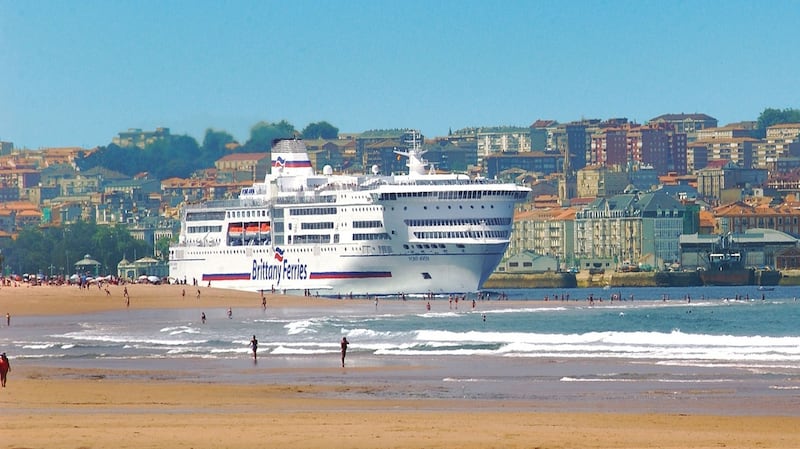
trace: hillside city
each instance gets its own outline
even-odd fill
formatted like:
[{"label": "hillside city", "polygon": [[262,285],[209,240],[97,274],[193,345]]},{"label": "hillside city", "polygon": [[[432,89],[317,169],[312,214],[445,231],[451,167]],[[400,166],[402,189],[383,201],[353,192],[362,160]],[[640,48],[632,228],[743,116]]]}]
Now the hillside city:
[{"label": "hillside city", "polygon": [[[452,131],[445,136],[427,138],[412,129],[375,130],[358,133],[336,133],[328,138],[304,138],[313,168],[319,173],[327,164],[336,172],[361,172],[376,167],[383,173],[405,171],[405,163],[393,151],[407,149],[421,139],[426,159],[437,169],[514,182],[532,188],[531,200],[516,211],[510,247],[497,271],[514,273],[571,270],[675,270],[700,268],[709,249],[725,234],[754,249],[746,252],[748,266],[791,270],[800,266],[800,196],[800,123],[778,123],[760,128],[757,121],[720,125],[714,117],[703,113],[663,114],[639,125],[624,118],[578,120],[567,123],[539,119],[527,127],[477,127]],[[235,198],[242,188],[264,178],[270,168],[270,145],[240,144],[230,138],[223,142],[223,153],[209,167],[200,167],[185,176],[172,176],[161,167],[128,175],[102,162],[110,147],[128,150],[122,163],[134,163],[127,156],[152,149],[178,138],[166,127],[153,130],[127,129],[112,137],[109,147],[16,148],[12,142],[0,141],[0,248],[13,257],[13,243],[25,229],[60,229],[81,222],[125,228],[134,239],[147,243],[153,254],[125,254],[118,263],[105,259],[98,270],[117,275],[144,273],[167,275],[165,244],[177,238],[181,206],[209,200]],[[6,258],[4,272],[68,272],[79,260],[75,251],[55,264]],[[85,160],[100,161],[87,170]]]}]

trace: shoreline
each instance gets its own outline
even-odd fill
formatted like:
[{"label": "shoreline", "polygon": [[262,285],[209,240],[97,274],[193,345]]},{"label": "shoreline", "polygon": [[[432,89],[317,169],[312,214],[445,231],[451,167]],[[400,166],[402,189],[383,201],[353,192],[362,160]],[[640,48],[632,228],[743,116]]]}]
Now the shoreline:
[{"label": "shoreline", "polygon": [[[597,359],[502,359],[491,364],[476,363],[473,357],[386,360],[359,356],[357,351],[346,369],[335,366],[335,356],[263,356],[257,365],[246,359],[234,359],[206,369],[202,359],[155,361],[143,369],[127,366],[59,366],[58,361],[13,359],[7,388],[0,390],[0,413],[4,428],[3,441],[10,447],[45,447],[59,449],[118,446],[134,448],[247,448],[260,446],[314,448],[400,448],[571,447],[594,448],[689,448],[736,447],[793,448],[800,446],[797,390],[774,390],[763,384],[740,390],[736,383],[728,387],[694,385],[564,382],[560,374],[568,365],[570,372],[601,373],[647,371],[646,364]],[[126,310],[122,286],[110,286],[110,297],[101,289],[41,286],[0,288],[0,312],[12,314],[11,328],[0,322],[0,336],[13,336],[15,326],[25,327],[27,318]],[[260,294],[201,287],[199,300],[194,286],[127,285],[131,299],[130,309],[261,308]],[[324,309],[333,307],[372,308],[373,300],[318,298],[266,293],[268,310]],[[496,398],[480,394],[472,378],[490,375],[496,369],[512,380],[517,373],[536,372],[536,382],[505,387],[509,393]],[[745,374],[731,368],[711,368],[710,373],[725,373],[735,382],[748,382]],[[535,300],[536,307],[565,307],[565,302]],[[532,302],[508,300],[509,307],[528,307]],[[229,369],[236,371],[236,381],[219,373]],[[569,306],[584,307],[584,301],[569,301]]]},{"label": "shoreline", "polygon": [[366,448],[480,448],[501,446],[506,448],[557,447],[606,448],[696,448],[732,447],[795,448],[800,438],[796,432],[800,416],[732,416],[708,414],[663,413],[656,408],[648,411],[629,411],[612,408],[602,412],[562,411],[556,404],[510,404],[500,401],[417,399],[365,399],[372,387],[352,383],[330,386],[310,384],[235,384],[173,381],[164,373],[155,372],[152,380],[137,382],[111,379],[103,373],[52,371],[24,368],[0,394],[5,443],[10,447],[35,447],[62,448],[119,446],[133,448],[181,447],[204,448],[248,448],[260,446],[314,448],[347,447]]}]

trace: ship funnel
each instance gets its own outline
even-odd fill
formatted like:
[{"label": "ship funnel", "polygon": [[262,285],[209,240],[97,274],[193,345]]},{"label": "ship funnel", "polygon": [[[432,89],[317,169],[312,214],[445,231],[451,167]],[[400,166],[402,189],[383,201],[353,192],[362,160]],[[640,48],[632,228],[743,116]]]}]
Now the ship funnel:
[{"label": "ship funnel", "polygon": [[276,139],[273,143],[271,155],[271,176],[313,176],[313,171],[304,142],[299,139]]}]

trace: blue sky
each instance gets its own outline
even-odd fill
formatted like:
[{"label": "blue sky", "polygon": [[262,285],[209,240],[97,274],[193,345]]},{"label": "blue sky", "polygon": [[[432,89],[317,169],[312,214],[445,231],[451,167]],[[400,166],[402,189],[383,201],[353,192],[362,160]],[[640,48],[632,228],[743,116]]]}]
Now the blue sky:
[{"label": "blue sky", "polygon": [[287,120],[298,129],[325,119],[345,133],[384,128],[417,128],[429,138],[468,126],[527,125],[540,118],[568,121],[584,118],[624,117],[642,122],[664,113],[704,112],[724,123],[756,119],[764,107],[800,108],[800,1],[415,1],[123,1],[35,1],[0,0],[0,140],[15,142],[16,147],[85,146],[107,145],[116,133],[131,127],[147,129],[163,126],[201,141],[206,128],[228,131],[243,143],[256,122]]}]

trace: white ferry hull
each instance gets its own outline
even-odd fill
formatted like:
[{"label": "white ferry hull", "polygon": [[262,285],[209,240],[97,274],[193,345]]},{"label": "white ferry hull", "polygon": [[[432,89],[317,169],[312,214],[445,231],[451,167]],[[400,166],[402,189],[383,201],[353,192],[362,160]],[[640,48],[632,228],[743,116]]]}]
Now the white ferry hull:
[{"label": "white ferry hull", "polygon": [[[477,291],[499,263],[507,245],[503,243],[476,245],[462,252],[410,255],[362,255],[305,258],[284,254],[283,262],[275,260],[271,250],[258,253],[259,248],[251,248],[250,257],[243,254],[218,254],[207,258],[170,262],[170,274],[179,281],[196,282],[215,287],[251,291],[308,292],[325,296],[350,295],[396,295],[406,293],[456,293]],[[286,267],[303,266],[302,271]]]},{"label": "white ferry hull", "polygon": [[500,261],[509,243],[515,205],[526,198],[530,190],[522,187],[459,175],[425,174],[422,169],[426,165],[417,151],[397,152],[409,158],[409,174],[384,176],[377,173],[358,176],[334,175],[327,170],[321,175],[314,175],[302,141],[278,141],[272,152],[272,172],[265,181],[243,189],[239,199],[186,206],[183,211],[180,240],[170,248],[170,276],[178,282],[252,291],[274,291],[339,296],[464,293],[478,290]]}]

